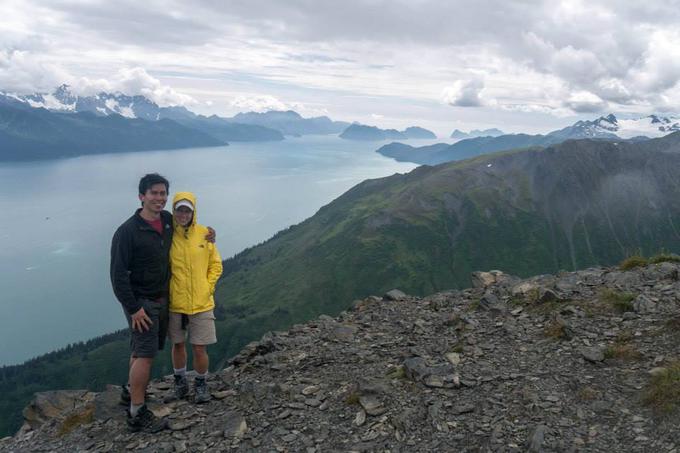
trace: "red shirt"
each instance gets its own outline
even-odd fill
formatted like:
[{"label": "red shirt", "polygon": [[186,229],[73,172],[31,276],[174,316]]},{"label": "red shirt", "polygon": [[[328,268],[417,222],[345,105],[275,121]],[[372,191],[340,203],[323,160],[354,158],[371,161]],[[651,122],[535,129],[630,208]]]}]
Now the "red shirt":
[{"label": "red shirt", "polygon": [[163,230],[162,225],[162,221],[160,217],[158,219],[151,221],[144,219],[150,226],[160,234],[162,235]]}]

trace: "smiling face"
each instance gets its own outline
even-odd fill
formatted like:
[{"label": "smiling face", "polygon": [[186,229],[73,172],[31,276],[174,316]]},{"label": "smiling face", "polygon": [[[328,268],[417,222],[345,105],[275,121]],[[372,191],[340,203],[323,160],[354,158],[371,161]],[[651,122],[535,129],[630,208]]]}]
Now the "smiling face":
[{"label": "smiling face", "polygon": [[174,210],[175,221],[176,220],[178,224],[184,227],[190,225],[193,215],[193,211],[189,207],[185,206],[180,206]]},{"label": "smiling face", "polygon": [[144,194],[140,194],[139,198],[142,203],[142,209],[144,213],[152,217],[158,217],[165,206],[167,201],[168,195],[166,187],[162,182],[151,186]]}]

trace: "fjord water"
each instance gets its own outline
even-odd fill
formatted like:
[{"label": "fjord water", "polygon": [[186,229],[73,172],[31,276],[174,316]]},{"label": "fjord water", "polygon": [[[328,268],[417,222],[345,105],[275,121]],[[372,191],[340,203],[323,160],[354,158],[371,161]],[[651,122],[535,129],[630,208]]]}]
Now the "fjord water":
[{"label": "fjord water", "polygon": [[[348,142],[333,136],[308,136],[279,142],[234,144],[224,147],[98,155],[58,160],[14,164],[0,164],[0,211],[4,215],[0,233],[0,324],[0,365],[19,363],[31,357],[122,328],[125,324],[120,306],[113,296],[108,275],[110,242],[114,230],[138,208],[137,182],[147,172],[159,172],[171,180],[170,194],[184,190],[193,191],[198,197],[197,211],[199,222],[212,226],[218,231],[217,243],[223,259],[267,239],[280,230],[303,220],[362,180],[410,171],[417,165],[397,162],[373,152],[385,142]],[[418,145],[430,144],[435,141],[419,140]]]}]

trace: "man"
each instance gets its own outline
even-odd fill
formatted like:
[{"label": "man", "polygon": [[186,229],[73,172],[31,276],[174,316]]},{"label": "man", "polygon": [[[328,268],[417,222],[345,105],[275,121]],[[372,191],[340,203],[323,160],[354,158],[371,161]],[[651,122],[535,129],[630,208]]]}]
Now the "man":
[{"label": "man", "polygon": [[[169,181],[156,173],[146,175],[139,181],[139,197],[142,207],[118,228],[112,240],[110,273],[114,293],[123,307],[131,333],[130,345],[131,351],[129,366],[129,392],[124,386],[121,398],[130,400],[127,416],[127,422],[131,430],[155,432],[165,428],[165,421],[157,419],[145,404],[145,394],[154,357],[164,346],[168,323],[168,299],[170,272],[169,256],[173,232],[172,214],[163,210],[167,201],[169,188]],[[209,241],[214,242],[214,231],[209,229]]]},{"label": "man", "polygon": [[[127,414],[127,422],[132,431],[144,430],[154,432],[164,428],[164,421],[157,419],[145,404],[145,392],[149,381],[152,362],[159,349],[163,349],[167,329],[168,311],[169,254],[172,241],[172,215],[163,210],[168,199],[169,181],[158,174],[147,174],[139,181],[139,197],[142,207],[116,230],[112,242],[110,271],[114,293],[123,307],[131,333],[130,345],[131,351],[129,366],[129,392],[130,404]],[[124,388],[123,399],[127,396]]]}]

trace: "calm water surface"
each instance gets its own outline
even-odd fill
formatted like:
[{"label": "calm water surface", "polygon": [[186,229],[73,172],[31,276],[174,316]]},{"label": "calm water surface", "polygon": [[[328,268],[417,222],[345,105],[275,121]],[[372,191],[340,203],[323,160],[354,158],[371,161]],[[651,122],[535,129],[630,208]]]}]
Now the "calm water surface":
[{"label": "calm water surface", "polygon": [[[307,136],[273,143],[235,144],[225,147],[86,156],[72,159],[16,164],[0,164],[0,212],[4,221],[0,226],[0,305],[3,314],[0,318],[0,365],[18,363],[33,356],[124,327],[125,323],[120,306],[113,296],[108,275],[110,241],[114,230],[138,208],[137,187],[139,177],[149,172],[159,172],[171,180],[170,192],[189,190],[197,195],[198,221],[216,228],[218,235],[217,245],[224,259],[247,247],[266,240],[279,230],[303,220],[362,180],[411,171],[417,165],[396,162],[374,152],[383,142],[348,142],[335,137]],[[423,145],[435,142],[420,140],[412,144]]]}]

